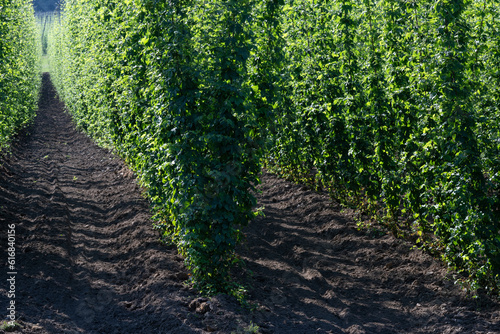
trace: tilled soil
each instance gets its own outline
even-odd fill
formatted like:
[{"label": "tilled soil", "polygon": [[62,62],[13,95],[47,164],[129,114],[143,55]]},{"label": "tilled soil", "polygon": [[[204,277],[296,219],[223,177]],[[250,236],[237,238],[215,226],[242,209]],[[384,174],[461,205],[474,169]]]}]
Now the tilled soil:
[{"label": "tilled soil", "polygon": [[[263,172],[258,199],[265,213],[246,228],[247,242],[237,249],[247,267],[234,273],[249,287],[248,299],[253,309],[243,308],[234,298],[222,295],[209,298],[199,297],[186,282],[189,277],[181,258],[174,249],[161,245],[153,228],[148,203],[142,196],[133,174],[118,157],[94,144],[88,137],[77,131],[56,95],[48,74],[44,74],[39,110],[34,124],[13,143],[12,153],[3,158],[0,169],[0,234],[3,269],[0,275],[0,306],[6,317],[8,302],[15,300],[18,333],[244,333],[252,327],[263,333],[500,333],[500,307],[498,301],[486,298],[472,299],[453,283],[442,264],[403,241],[386,234],[375,236],[357,229],[351,215],[344,211],[327,197]],[[7,255],[7,232],[12,223],[16,227],[15,298],[9,298]]]}]

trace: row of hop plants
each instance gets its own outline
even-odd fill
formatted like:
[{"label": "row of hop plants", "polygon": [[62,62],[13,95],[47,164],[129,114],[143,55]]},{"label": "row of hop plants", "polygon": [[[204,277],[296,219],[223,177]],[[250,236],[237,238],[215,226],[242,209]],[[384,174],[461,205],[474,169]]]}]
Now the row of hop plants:
[{"label": "row of hop plants", "polygon": [[0,0],[0,151],[4,151],[8,146],[14,134],[33,120],[38,102],[38,94],[41,82],[40,67],[41,43],[32,5],[30,2],[19,0]]},{"label": "row of hop plants", "polygon": [[54,83],[79,127],[103,145],[116,149],[137,173],[156,211],[156,225],[163,239],[176,245],[184,257],[194,280],[203,291],[236,291],[230,277],[230,267],[239,261],[233,250],[243,237],[241,230],[257,213],[252,192],[257,184],[262,161],[273,172],[327,189],[336,200],[359,207],[399,235],[412,234],[421,246],[438,254],[473,287],[497,292],[500,272],[500,241],[498,221],[499,134],[498,121],[499,5],[483,0],[440,0],[431,3],[419,0],[239,0],[174,0],[166,2],[147,0],[66,0],[63,11],[49,35],[49,52]]},{"label": "row of hop plants", "polygon": [[49,32],[51,29],[53,21],[58,17],[58,12],[39,12],[34,14],[35,15],[39,31],[39,36],[41,43],[41,53],[42,57],[47,55]]},{"label": "row of hop plants", "polygon": [[460,273],[459,279],[471,288],[498,292],[500,277],[500,230],[498,206],[500,130],[498,126],[499,48],[499,5],[486,1],[441,0],[432,2],[413,0],[384,0],[342,1],[297,0],[285,2],[282,19],[284,64],[283,79],[278,83],[281,107],[277,109],[276,125],[269,139],[268,167],[282,175],[327,189],[334,198],[348,205],[355,205],[375,220],[380,221],[396,234],[413,236],[420,246],[441,256],[448,265]]},{"label": "row of hop plants", "polygon": [[136,172],[154,208],[157,229],[165,242],[174,243],[184,257],[196,286],[203,292],[227,291],[242,296],[242,290],[230,277],[231,267],[239,262],[234,249],[243,237],[241,228],[258,214],[253,193],[259,181],[260,161],[266,145],[259,129],[271,119],[271,109],[265,101],[271,101],[274,95],[271,77],[276,74],[272,49],[263,51],[256,47],[257,41],[273,46],[276,24],[273,20],[279,1],[221,0],[174,0],[169,2],[145,0],[67,0],[49,35],[48,51],[51,65],[51,75],[58,92],[79,128],[91,135],[97,142],[118,152]]}]

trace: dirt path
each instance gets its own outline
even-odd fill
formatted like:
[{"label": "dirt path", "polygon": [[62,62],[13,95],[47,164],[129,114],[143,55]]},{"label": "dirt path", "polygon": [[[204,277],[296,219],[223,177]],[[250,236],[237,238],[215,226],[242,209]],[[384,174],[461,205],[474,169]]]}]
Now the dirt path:
[{"label": "dirt path", "polygon": [[[354,222],[326,197],[267,174],[263,175],[259,202],[266,207],[265,216],[258,219],[246,229],[248,243],[238,250],[253,275],[244,279],[250,287],[250,301],[259,306],[252,312],[242,309],[232,297],[218,296],[210,300],[200,299],[184,282],[188,276],[181,259],[174,250],[160,245],[152,228],[147,202],[142,198],[132,174],[120,160],[107,151],[97,147],[84,135],[74,130],[69,116],[63,112],[63,105],[57,100],[49,77],[45,73],[39,111],[34,125],[14,144],[12,155],[3,159],[0,169],[0,237],[2,249],[6,250],[8,224],[16,224],[16,313],[24,333],[227,333],[248,327],[252,322],[260,327],[262,333],[500,333],[500,306],[491,300],[471,301],[445,278],[446,273],[441,265],[428,256],[389,236],[373,237],[357,231]],[[1,312],[7,313],[7,265],[1,272],[0,298]],[[7,252],[2,251],[2,263],[7,263]]]}]

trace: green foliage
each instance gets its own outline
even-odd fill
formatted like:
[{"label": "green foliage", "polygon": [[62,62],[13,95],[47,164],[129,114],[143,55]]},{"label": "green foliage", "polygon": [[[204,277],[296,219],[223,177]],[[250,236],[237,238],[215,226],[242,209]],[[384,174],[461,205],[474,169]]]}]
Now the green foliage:
[{"label": "green foliage", "polygon": [[277,82],[281,104],[276,113],[278,126],[273,126],[267,163],[272,169],[297,180],[311,182],[330,191],[333,196],[345,203],[356,204],[389,227],[395,234],[414,233],[422,246],[441,255],[450,266],[460,272],[473,287],[498,291],[500,268],[500,240],[498,218],[499,132],[497,119],[498,115],[498,5],[487,1],[465,1],[441,0],[436,2],[392,0],[324,1],[297,0],[285,2],[282,18],[285,57],[281,64],[283,81]]},{"label": "green foliage", "polygon": [[38,101],[38,93],[40,85],[40,46],[37,28],[32,5],[28,2],[19,0],[14,1],[0,0],[0,151],[6,147],[13,134],[32,120]]},{"label": "green foliage", "polygon": [[249,325],[243,327],[240,325],[238,325],[238,327],[236,331],[232,331],[231,334],[259,334],[260,332],[260,327],[251,322]]},{"label": "green foliage", "polygon": [[238,261],[233,251],[241,238],[240,228],[257,215],[252,209],[256,202],[251,192],[258,181],[260,158],[263,152],[256,130],[267,116],[257,115],[254,103],[246,98],[249,94],[247,64],[252,48],[249,20],[252,6],[250,1],[172,1],[168,2],[138,1],[75,1],[66,1],[60,22],[54,27],[49,48],[56,87],[79,126],[104,145],[113,146],[136,171],[149,196],[156,212],[157,226],[165,240],[176,244],[191,271],[195,283],[203,292],[228,291],[238,293],[238,286],[232,283],[229,275],[231,267]]},{"label": "green foliage", "polygon": [[14,321],[11,321],[3,320],[1,324],[0,325],[0,330],[7,332],[13,332],[18,330],[22,328],[22,326],[18,323]]},{"label": "green foliage", "polygon": [[432,48],[428,48],[432,61],[425,70],[425,74],[430,78],[426,93],[426,104],[429,110],[420,123],[422,133],[412,141],[418,148],[411,158],[420,171],[420,187],[427,191],[420,194],[420,206],[415,208],[415,203],[409,203],[409,207],[415,212],[420,231],[433,231],[439,240],[429,246],[440,250],[445,261],[458,270],[471,277],[474,287],[483,286],[493,289],[497,289],[499,269],[498,263],[499,237],[498,218],[493,207],[496,198],[490,197],[491,187],[484,175],[484,164],[481,158],[481,151],[486,152],[477,139],[476,125],[481,112],[471,102],[473,78],[465,76],[469,70],[471,53],[468,47],[468,36],[472,28],[465,19],[464,12],[466,5],[463,1],[444,1],[429,9],[429,18],[433,41]]},{"label": "green foliage", "polygon": [[441,0],[433,2],[413,0],[264,0],[176,0],[165,2],[146,0],[69,0],[47,37],[54,83],[78,125],[104,146],[114,147],[137,172],[155,209],[158,229],[166,241],[176,244],[186,261],[199,288],[207,292],[239,290],[230,280],[229,268],[238,261],[233,250],[242,237],[240,229],[255,216],[253,190],[257,183],[262,156],[267,167],[285,176],[327,189],[333,197],[349,205],[355,204],[398,234],[414,234],[421,246],[439,254],[473,286],[498,291],[500,269],[499,202],[500,131],[498,121],[500,51],[499,38],[499,5],[486,1]]}]

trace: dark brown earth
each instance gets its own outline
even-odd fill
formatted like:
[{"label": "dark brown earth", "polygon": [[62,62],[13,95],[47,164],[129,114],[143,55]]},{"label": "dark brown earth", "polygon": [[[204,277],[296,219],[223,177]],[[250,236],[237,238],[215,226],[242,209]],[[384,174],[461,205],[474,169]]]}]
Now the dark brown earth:
[{"label": "dark brown earth", "polygon": [[327,197],[269,174],[263,173],[258,205],[265,206],[265,217],[258,217],[246,230],[247,242],[237,251],[246,262],[246,269],[237,275],[248,285],[249,301],[256,310],[243,309],[234,298],[222,295],[201,299],[186,282],[188,275],[181,258],[174,249],[161,245],[153,228],[147,201],[142,197],[133,175],[119,158],[92,143],[90,139],[76,130],[58,99],[48,76],[44,74],[38,115],[33,125],[13,143],[11,154],[3,157],[0,169],[0,235],[3,263],[0,288],[0,315],[5,318],[10,300],[7,296],[7,224],[16,224],[16,314],[21,333],[248,333],[251,325],[261,333],[500,333],[500,303],[485,297],[473,299],[451,281],[452,276],[438,261],[388,234],[358,231],[350,213],[342,210]]}]

